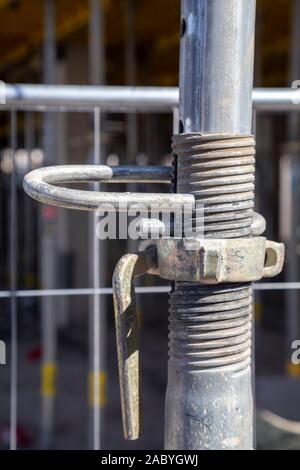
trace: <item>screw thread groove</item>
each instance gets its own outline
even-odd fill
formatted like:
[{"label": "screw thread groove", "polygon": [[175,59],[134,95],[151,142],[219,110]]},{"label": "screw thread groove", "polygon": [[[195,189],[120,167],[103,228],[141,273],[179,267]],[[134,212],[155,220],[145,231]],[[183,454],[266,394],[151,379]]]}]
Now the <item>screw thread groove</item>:
[{"label": "screw thread groove", "polygon": [[[178,193],[189,193],[194,195],[196,202],[202,203],[204,211],[196,208],[192,219],[194,227],[204,213],[204,236],[211,238],[237,238],[251,236],[251,226],[253,218],[254,197],[255,141],[254,137],[223,134],[209,134],[193,133],[173,136],[173,151],[176,157],[176,189]],[[169,360],[177,367],[193,371],[231,367],[239,372],[249,366],[251,359],[251,338],[252,290],[250,284],[231,284],[210,286],[177,282],[170,296],[169,321]]]}]

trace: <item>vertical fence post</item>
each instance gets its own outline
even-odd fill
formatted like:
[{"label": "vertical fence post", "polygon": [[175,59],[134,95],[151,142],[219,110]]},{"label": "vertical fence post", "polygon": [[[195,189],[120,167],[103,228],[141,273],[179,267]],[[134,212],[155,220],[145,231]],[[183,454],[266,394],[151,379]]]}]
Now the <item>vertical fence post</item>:
[{"label": "vertical fence post", "polygon": [[[88,395],[90,411],[89,429],[90,433],[90,447],[95,450],[100,450],[103,432],[103,410],[106,398],[106,369],[105,360],[106,338],[106,313],[104,297],[95,293],[92,297],[89,306],[89,362],[88,385]],[[103,85],[105,80],[104,66],[105,62],[104,36],[103,25],[103,9],[102,2],[98,0],[90,0],[89,51],[89,67],[90,83],[94,85]],[[90,217],[90,247],[89,251],[91,271],[92,286],[95,290],[103,286],[105,258],[104,257],[103,245],[97,237],[96,231],[97,215],[93,213]],[[95,107],[93,117],[93,163],[97,165],[101,164],[101,125],[103,118],[99,107]],[[92,189],[100,191],[100,183],[95,183]]]},{"label": "vertical fence post", "polygon": [[[95,450],[101,449],[101,444],[103,421],[103,414],[101,411],[105,405],[106,397],[106,381],[105,360],[106,340],[105,336],[106,332],[106,318],[103,297],[98,294],[94,294],[92,298],[89,320],[89,402],[91,413],[91,436],[91,447]],[[92,236],[93,260],[93,288],[98,289],[101,285],[103,266],[102,251],[100,246],[100,242],[97,237],[96,230],[97,217],[95,212],[92,216],[92,227],[93,231]],[[101,161],[101,144],[100,140],[101,128],[101,113],[99,108],[95,108],[94,113],[94,163],[99,165]],[[94,183],[94,189],[100,191],[100,183]]]},{"label": "vertical fence post", "polygon": [[[42,359],[41,382],[42,405],[41,426],[42,430],[41,437],[41,447],[46,448],[52,446],[55,408],[57,366],[56,361],[56,344],[57,340],[55,299],[52,297],[44,297],[41,302],[42,314],[41,318],[42,340]],[[56,243],[55,239],[57,208],[41,207],[41,250],[40,254],[42,287],[46,289],[51,289],[55,288],[56,270]],[[44,0],[44,54],[43,61],[44,83],[52,85],[55,81],[55,4],[54,0]],[[55,116],[51,111],[44,114],[43,133],[43,140],[44,162],[45,166],[53,164],[55,137]]]},{"label": "vertical fence post", "polygon": [[11,174],[10,203],[10,292],[11,320],[11,379],[10,402],[10,450],[17,450],[17,389],[18,385],[17,376],[17,357],[18,353],[17,320],[17,299],[16,295],[17,285],[17,186],[16,177],[15,154],[17,147],[17,115],[16,111],[11,111],[10,116],[10,123],[11,143],[10,141],[12,164]]},{"label": "vertical fence post", "polygon": [[[136,86],[136,67],[135,44],[135,4],[133,0],[127,0],[124,2],[125,10],[125,26],[124,30],[125,40],[125,71],[126,85],[131,86]],[[138,148],[137,127],[137,113],[131,112],[126,115],[126,128],[127,164],[134,165]],[[134,192],[134,185],[130,184],[128,190]],[[132,240],[128,240],[129,248],[129,253],[132,245]]]}]

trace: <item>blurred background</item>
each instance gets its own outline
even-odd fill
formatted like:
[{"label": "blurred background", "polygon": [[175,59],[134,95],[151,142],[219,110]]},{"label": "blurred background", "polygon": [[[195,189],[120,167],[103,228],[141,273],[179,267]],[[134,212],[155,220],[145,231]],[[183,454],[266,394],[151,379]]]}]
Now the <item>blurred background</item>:
[{"label": "blurred background", "polygon": [[[103,112],[98,109],[41,109],[12,111],[0,106],[0,337],[7,345],[7,364],[0,366],[0,448],[8,448],[12,391],[18,402],[17,425],[17,444],[19,448],[87,449],[93,445],[92,429],[96,414],[101,415],[101,449],[163,449],[164,396],[167,376],[167,348],[168,294],[164,292],[138,294],[141,325],[142,382],[144,414],[144,433],[138,442],[125,442],[122,433],[112,299],[109,293],[101,296],[101,358],[100,397],[92,397],[94,319],[97,314],[96,299],[85,290],[94,287],[110,287],[113,269],[120,257],[135,247],[123,240],[101,242],[96,260],[91,232],[91,216],[86,212],[64,210],[40,205],[25,195],[22,186],[23,177],[29,170],[45,165],[93,163],[97,156],[104,165],[171,165],[170,141],[173,130],[174,111],[129,113]],[[180,0],[0,0],[0,79],[7,83],[178,87]],[[257,411],[257,436],[259,448],[300,448],[300,366],[292,363],[292,342],[300,337],[299,292],[292,283],[299,282],[300,230],[300,146],[299,133],[300,113],[259,113],[254,118],[257,141],[256,208],[267,220],[267,238],[285,241],[287,249],[285,271],[274,282],[284,282],[284,288],[256,289],[254,301],[255,336],[255,391]],[[300,0],[257,0],[257,17],[255,68],[255,87],[291,87],[292,82],[300,78]],[[14,314],[13,331],[18,333],[17,371],[11,368],[12,310]],[[146,276],[140,282],[140,286],[166,285],[157,278]],[[44,294],[47,289],[61,290],[55,296]],[[95,265],[100,267],[97,276],[99,285],[95,285]],[[135,191],[145,191],[144,185],[135,185]],[[146,191],[158,191],[159,187],[150,185]],[[114,191],[124,190],[124,186],[116,185]],[[32,292],[43,289],[43,295]],[[11,207],[16,213],[12,221]]]}]

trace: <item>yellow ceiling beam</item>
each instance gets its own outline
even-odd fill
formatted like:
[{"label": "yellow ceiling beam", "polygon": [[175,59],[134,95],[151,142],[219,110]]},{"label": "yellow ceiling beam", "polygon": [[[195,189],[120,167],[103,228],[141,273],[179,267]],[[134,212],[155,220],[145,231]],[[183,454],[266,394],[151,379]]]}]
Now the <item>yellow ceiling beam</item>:
[{"label": "yellow ceiling beam", "polygon": [[[1,58],[0,70],[9,64],[13,64],[18,62],[25,58],[29,54],[31,50],[38,48],[43,43],[43,30],[39,30],[35,33],[31,33],[27,41],[14,48]],[[88,24],[90,12],[87,2],[86,6],[77,11],[73,12],[72,15],[68,16],[58,24],[56,32],[56,39],[61,40]],[[111,5],[111,0],[103,0],[103,8],[107,11]],[[10,0],[0,0],[0,6],[6,2],[7,6],[10,2]]]},{"label": "yellow ceiling beam", "polygon": [[0,0],[0,9],[3,9],[9,6],[10,5],[10,1],[12,0]]},{"label": "yellow ceiling beam", "polygon": [[[31,35],[30,39],[26,42],[17,47],[4,56],[1,60],[0,69],[3,69],[5,65],[19,62],[21,60],[27,56],[31,50],[36,48],[42,43],[43,39],[43,31],[39,31],[36,33]],[[56,33],[56,37],[58,41],[82,27],[86,25],[89,19],[89,9],[83,9],[73,16],[63,21],[59,24]]]},{"label": "yellow ceiling beam", "polygon": [[57,39],[60,40],[73,33],[74,32],[87,24],[89,20],[89,9],[87,8],[78,12],[76,15],[66,19],[58,26],[57,31]]},{"label": "yellow ceiling beam", "polygon": [[37,33],[36,35],[31,36],[30,41],[18,46],[11,51],[2,58],[1,59],[0,70],[4,68],[6,65],[10,64],[15,63],[23,59],[28,53],[31,50],[39,45],[41,41],[41,35]]}]

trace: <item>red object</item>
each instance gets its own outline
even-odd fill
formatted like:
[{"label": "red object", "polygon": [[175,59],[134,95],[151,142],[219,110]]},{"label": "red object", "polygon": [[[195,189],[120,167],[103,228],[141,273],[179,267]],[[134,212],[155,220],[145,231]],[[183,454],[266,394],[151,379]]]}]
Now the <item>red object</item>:
[{"label": "red object", "polygon": [[31,439],[24,428],[22,426],[18,425],[17,428],[17,445],[24,448],[29,447],[32,445],[32,441]]},{"label": "red object", "polygon": [[[18,425],[17,428],[17,447],[26,448],[31,447],[32,445],[32,440],[25,430],[22,426]],[[0,427],[0,440],[1,444],[6,445],[4,446],[9,445],[10,435],[10,429],[8,425],[4,425],[3,427]]]},{"label": "red object", "polygon": [[42,215],[44,220],[46,220],[50,221],[55,220],[57,216],[58,210],[56,207],[45,205],[47,206],[42,207]]},{"label": "red object", "polygon": [[41,346],[38,346],[30,350],[27,354],[27,360],[30,362],[34,362],[40,360],[40,359],[42,355],[42,350]]}]

